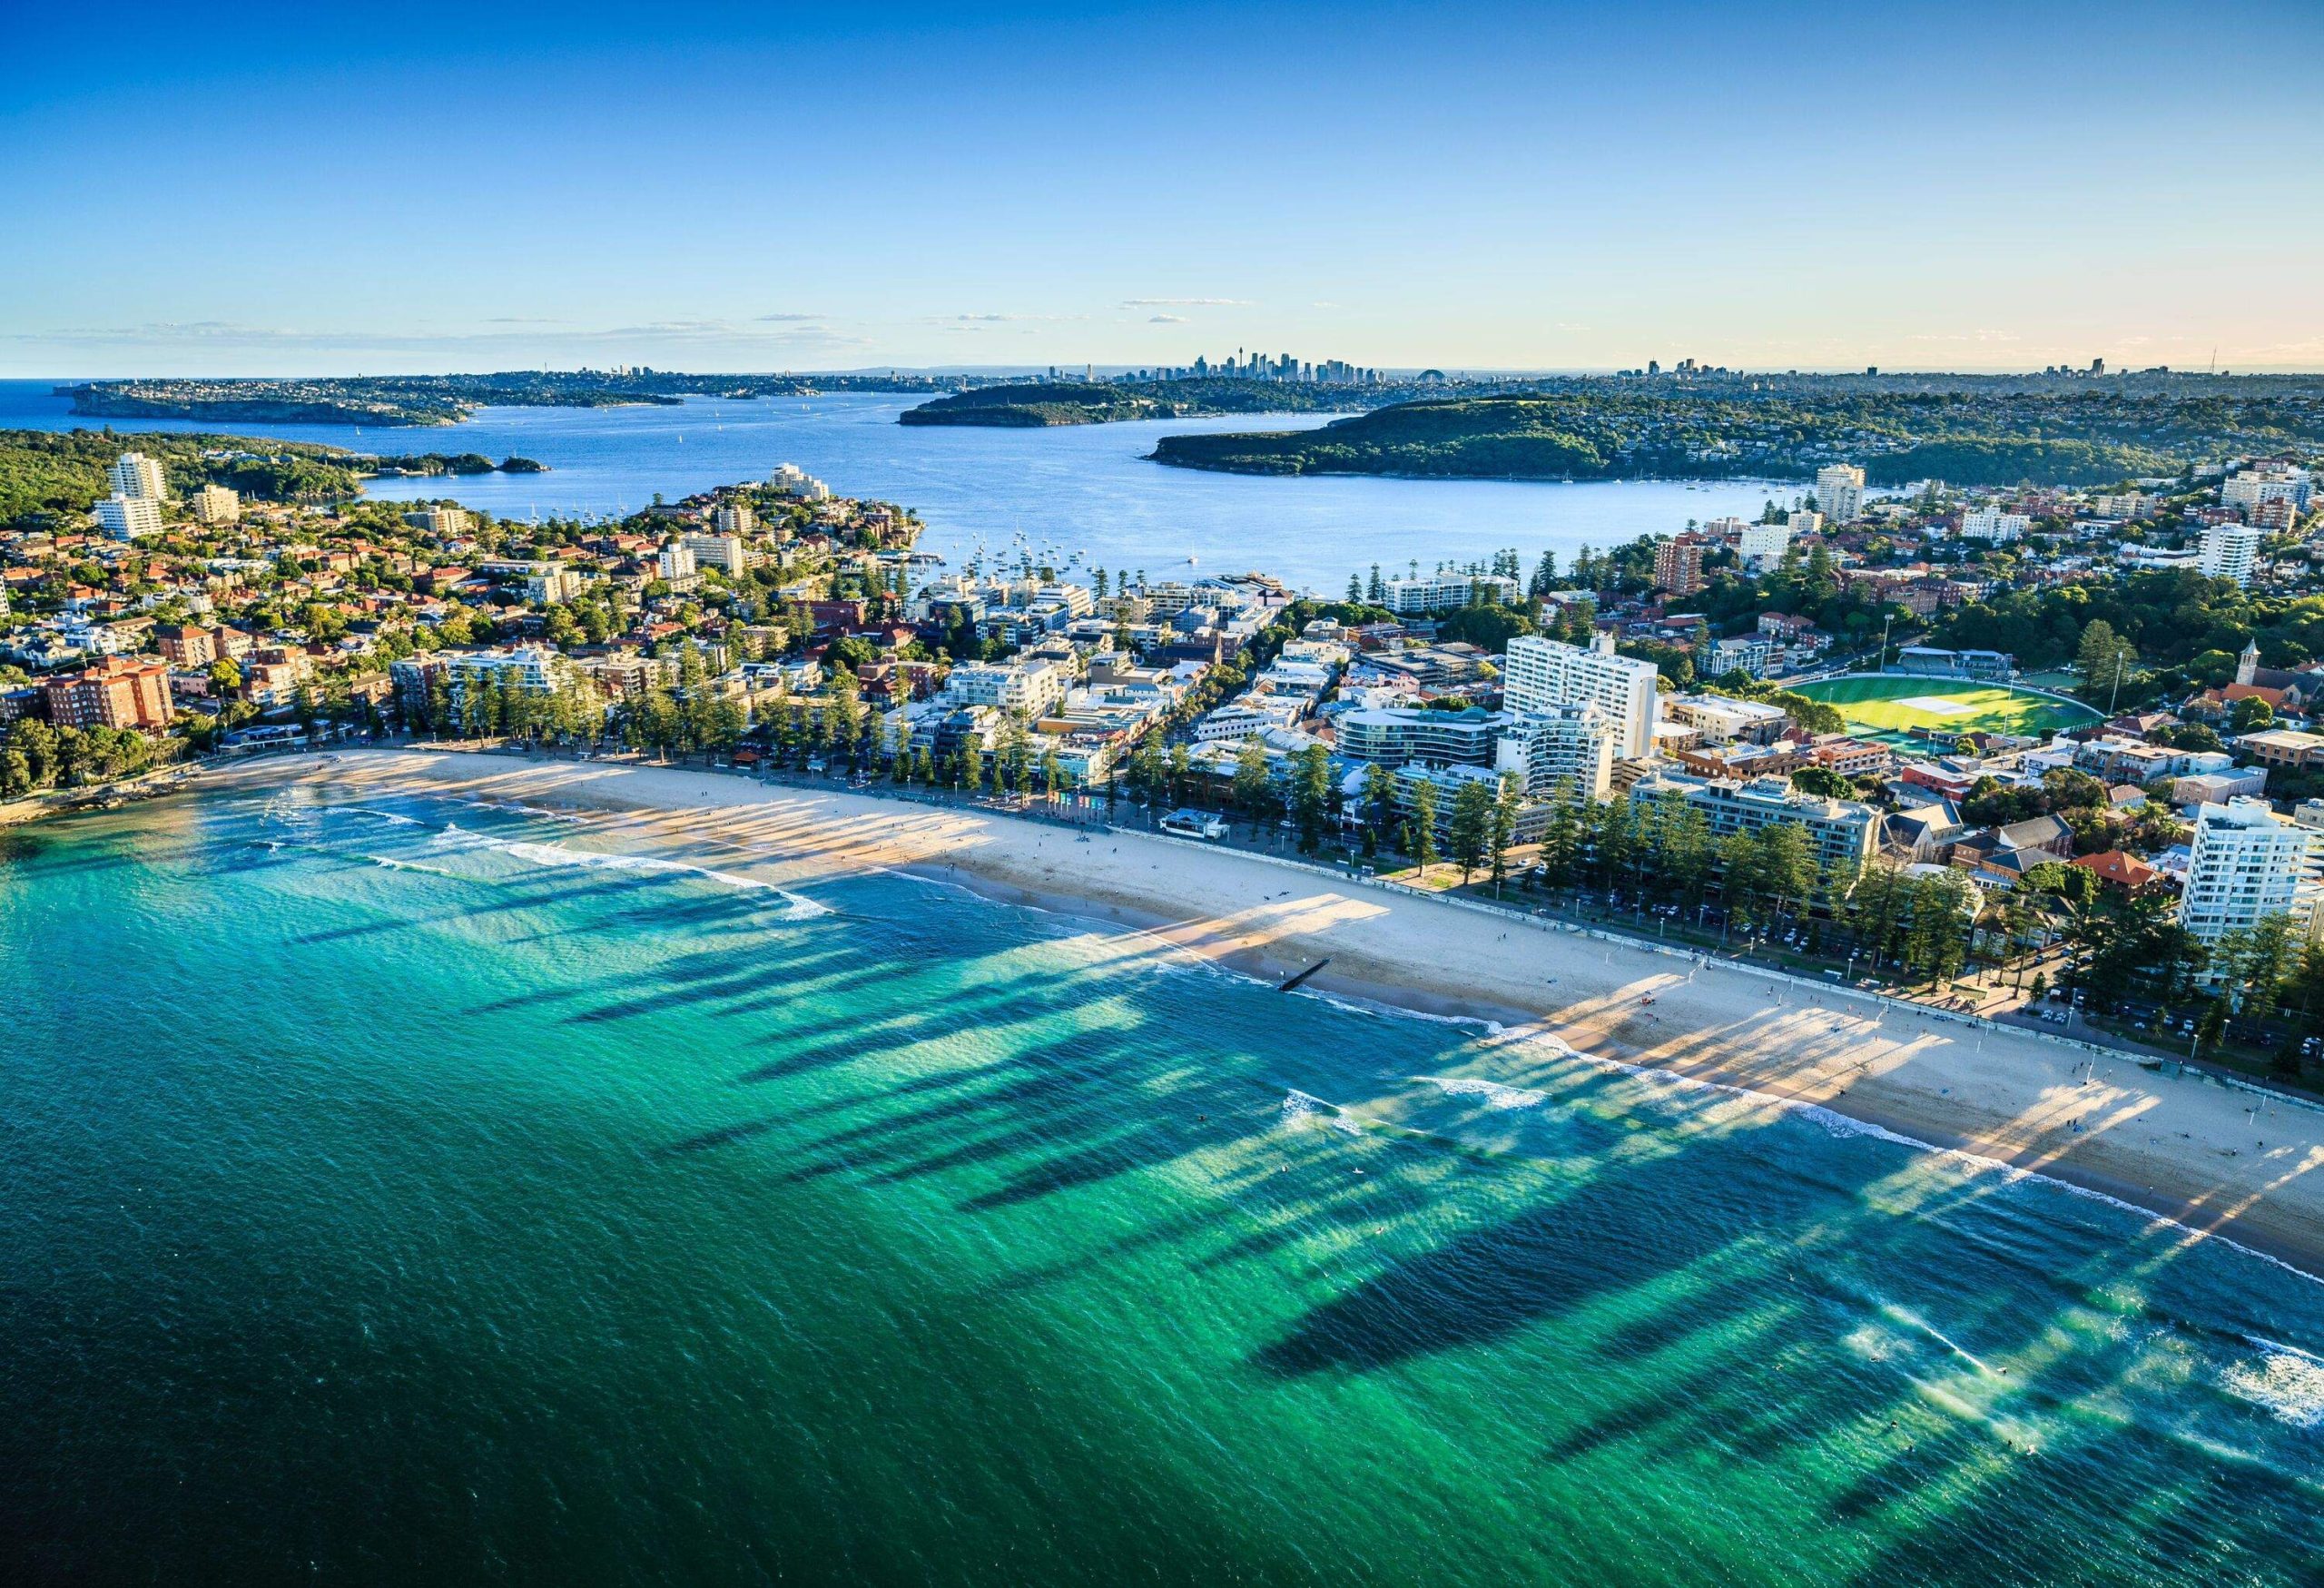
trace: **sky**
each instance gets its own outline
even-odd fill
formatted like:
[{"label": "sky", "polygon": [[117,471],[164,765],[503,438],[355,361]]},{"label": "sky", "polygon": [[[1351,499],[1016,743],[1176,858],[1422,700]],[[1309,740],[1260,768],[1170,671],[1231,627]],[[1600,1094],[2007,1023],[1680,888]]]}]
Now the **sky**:
[{"label": "sky", "polygon": [[380,373],[640,364],[689,371],[1179,364],[1246,348],[1401,368],[1605,370],[1686,358],[1749,369],[2025,370],[2053,363],[2324,370],[2324,105],[2310,80],[2324,43],[2318,0],[2181,3],[1437,5],[621,6],[118,5],[84,8],[0,0],[12,63],[0,74],[0,376]]}]

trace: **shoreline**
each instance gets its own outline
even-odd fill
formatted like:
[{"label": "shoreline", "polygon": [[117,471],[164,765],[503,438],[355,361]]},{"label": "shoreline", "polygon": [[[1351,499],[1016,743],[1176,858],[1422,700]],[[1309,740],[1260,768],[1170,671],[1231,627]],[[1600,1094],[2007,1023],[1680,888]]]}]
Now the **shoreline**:
[{"label": "shoreline", "polygon": [[[1416,987],[1354,981],[1326,968],[1302,981],[1293,995],[1318,996],[1372,1013],[1447,1021],[1481,1028],[1498,1042],[1551,1041],[1584,1062],[1648,1078],[1661,1077],[1728,1091],[1753,1106],[1796,1111],[1811,1110],[1917,1151],[1961,1157],[1979,1167],[2048,1182],[2071,1194],[2093,1198],[2147,1218],[2166,1220],[2198,1239],[2216,1239],[2324,1287],[2324,1229],[2311,1241],[2280,1241],[2254,1231],[2202,1227],[2195,1202],[2161,1207],[2149,1188],[2064,1162],[2044,1162],[2039,1169],[1987,1153],[1974,1136],[1924,1138],[1902,1122],[1838,1102],[1850,1089],[1823,1098],[1776,1090],[1757,1071],[1714,1063],[1682,1069],[1585,1050],[1567,1041],[1540,1016],[1513,1007],[1459,1002]],[[1245,963],[1235,952],[1213,955],[1160,934],[1171,924],[1166,916],[1069,894],[1042,894],[1017,887],[935,874],[915,868],[898,868],[937,884],[960,888],[991,902],[1031,909],[1151,938],[1168,950],[1193,953],[1255,985],[1274,988],[1300,966],[1263,957]]]},{"label": "shoreline", "polygon": [[2134,1055],[2085,1052],[2042,1033],[1971,1027],[1846,989],[1783,984],[1762,969],[1688,960],[1587,935],[1531,928],[1462,904],[1340,881],[1319,870],[1099,825],[1085,846],[1072,829],[994,812],[767,784],[725,773],[625,763],[537,762],[478,752],[362,747],[205,769],[186,791],[295,784],[361,792],[475,798],[599,814],[586,837],[665,854],[714,855],[719,869],[761,873],[781,887],[883,871],[965,888],[996,902],[1041,909],[1202,958],[1253,980],[1275,982],[1328,958],[1301,990],[1374,1009],[1499,1028],[1487,1052],[1514,1055],[1528,1040],[1549,1039],[1584,1060],[1728,1090],[1748,1106],[1823,1111],[1866,1132],[2046,1179],[2181,1227],[2188,1242],[2216,1237],[2324,1283],[2324,1113],[2141,1069]]}]

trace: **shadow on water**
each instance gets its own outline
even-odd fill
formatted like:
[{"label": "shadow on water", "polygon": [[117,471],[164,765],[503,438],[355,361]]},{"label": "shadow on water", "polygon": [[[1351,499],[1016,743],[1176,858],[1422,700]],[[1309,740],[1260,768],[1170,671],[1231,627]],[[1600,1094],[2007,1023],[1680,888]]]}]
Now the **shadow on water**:
[{"label": "shadow on water", "polygon": [[[596,934],[635,941],[556,974],[585,980],[471,1006],[471,1017],[531,1007],[623,1045],[708,1053],[707,1108],[743,1111],[652,1149],[664,1174],[714,1174],[720,1152],[753,1153],[751,1186],[921,1187],[995,1231],[1031,1215],[1063,1232],[983,1282],[1014,1305],[1042,1287],[1114,1278],[1129,1253],[1159,1254],[1187,1287],[1259,1315],[1234,1337],[1220,1374],[1252,1416],[1377,1390],[1417,1418],[1475,1392],[1522,1454],[1505,1474],[1512,1504],[1543,1513],[1649,1479],[1689,1526],[1768,1525],[1766,1518],[1716,1518],[1728,1483],[1806,1534],[1795,1579],[1878,1584],[2310,1581],[2324,1513],[2312,1482],[2152,1418],[2163,1398],[2138,1383],[2138,1350],[2076,1335],[2126,1285],[2152,1302],[2139,1334],[2199,1311],[2167,1293],[2197,1286],[2183,1243],[2100,1219],[2035,1264],[2005,1242],[1964,1238],[1983,1204],[2036,1194],[1867,1139],[1827,1139],[1803,1121],[1685,1096],[1641,1103],[1636,1082],[1589,1066],[1390,1021],[1367,1022],[1223,981],[1160,988],[1112,976],[1125,955],[1063,967],[1019,944],[979,956],[942,932],[876,918],[783,932],[780,899],[664,877],[561,873],[420,925],[554,909],[528,942]],[[1772,1580],[1666,1534],[1637,1543],[1634,1581]],[[1514,1117],[1410,1084],[1472,1063],[1547,1100]],[[1347,1100],[1338,1119],[1294,1117],[1286,1086]],[[1211,1545],[1232,1563],[1241,1534]],[[1876,1334],[1860,1358],[1844,1342]]]},{"label": "shadow on water", "polygon": [[[625,876],[532,884],[470,915],[558,906],[554,936],[661,932],[694,948],[605,980],[478,1005],[478,1014],[556,999],[568,1025],[638,1025],[670,1016],[765,1021],[734,1041],[773,1052],[728,1080],[779,1100],[771,1110],[679,1136],[653,1152],[665,1163],[772,1146],[773,1185],[852,1181],[868,1188],[941,1179],[963,1217],[990,1218],[1157,1173],[1196,1191],[990,1281],[1009,1295],[1088,1277],[1134,1252],[1174,1251],[1196,1284],[1256,1263],[1293,1304],[1274,1336],[1243,1358],[1256,1386],[1285,1392],[1339,1375],[1403,1381],[1433,1362],[1482,1351],[1556,1352],[1600,1393],[1522,1413],[1546,1473],[1580,1484],[1606,1462],[1646,1466],[1698,1484],[1705,1458],[1828,1473],[1812,1504],[1828,1525],[1867,1545],[1834,1580],[1989,1583],[2052,1581],[2063,1541],[2083,1524],[2110,1538],[2092,1581],[2181,1580],[2205,1558],[2254,1582],[2299,1580],[2272,1545],[2238,1562],[2228,1520],[2239,1502],[2290,1539],[2324,1521],[2313,1487],[2190,1443],[2171,1482],[2154,1482],[2153,1428],[2094,1422],[2075,1408],[2125,1392],[2126,1354],[2057,1353],[2053,1340],[2104,1283],[2164,1277],[2185,1249],[2162,1238],[2119,1240],[2048,1276],[1947,1226],[2008,1187],[1998,1176],[1945,1176],[1884,1142],[1807,1140],[1812,1167],[1797,1160],[1811,1127],[1766,1115],[1714,1120],[1712,1103],[1625,1120],[1621,1079],[1596,1070],[1508,1077],[1557,1093],[1559,1120],[1524,1125],[1439,1100],[1430,1128],[1285,1129],[1285,1082],[1363,1087],[1344,1054],[1330,1064],[1186,1024],[1169,996],[1121,996],[1101,965],[1039,969],[1004,951],[979,967],[939,934],[866,915],[832,936],[770,933],[785,906],[770,897]],[[1817,1378],[1800,1368],[1837,1335],[1889,1317],[1905,1367]],[[1449,1037],[1424,1062],[1445,1069],[1484,1050]]]},{"label": "shadow on water", "polygon": [[[1276,1084],[1256,1056],[1160,1041],[1148,1014],[1058,1040],[1002,1046],[991,1060],[900,1079],[688,1140],[694,1151],[783,1131],[790,1181],[852,1177],[869,1186],[975,1170],[991,1182],[957,1199],[964,1214],[991,1214],[1174,1166],[1216,1192],[1200,1208],[1167,1211],[1082,1253],[1010,1275],[1004,1291],[1068,1281],[1137,1250],[1177,1248],[1197,1275],[1365,1236],[1355,1255],[1311,1272],[1324,1293],[1247,1360],[1264,1380],[1287,1385],[1331,1374],[1402,1374],[1439,1356],[1506,1346],[1559,1350],[1572,1369],[1653,1386],[1613,1394],[1607,1407],[1544,1415],[1543,1465],[1581,1474],[1604,1459],[1649,1464],[1692,1484],[1707,1449],[1731,1462],[1845,1469],[1821,1503],[1830,1525],[1880,1542],[1853,1582],[2048,1583],[2078,1526],[2109,1538],[2091,1581],[2215,1580],[2189,1563],[2233,1557],[2230,1497],[2300,1529],[2324,1522],[2315,1488],[2187,1444],[2178,1480],[2156,1488],[2154,1427],[2093,1422],[2081,1408],[2131,1391],[2132,1353],[2061,1350],[2056,1340],[2127,1273],[2160,1284],[2190,1249],[2169,1232],[2093,1231],[2079,1260],[2043,1275],[2006,1247],[1962,1240],[1958,1218],[1991,1198],[2050,1195],[1998,1175],[1942,1172],[1925,1156],[1867,1139],[1830,1139],[1803,1121],[1768,1113],[1649,1127],[1685,1139],[1639,1150],[1639,1131],[1587,1116],[1563,1122],[1560,1174],[1528,1187],[1514,1210],[1445,1228],[1448,1175],[1493,1186],[1521,1169],[1451,1132],[1285,1136]],[[887,1058],[949,1033],[1032,1023],[1088,991],[1066,977],[963,1011],[879,1021],[747,1072],[758,1083]],[[1807,1369],[1838,1336],[1893,1311],[1912,1368],[1824,1382]],[[2273,1542],[2245,1562],[2250,1581],[2295,1582],[2303,1568]],[[1562,1090],[1587,1100],[1619,1084],[1602,1073],[1576,1077]],[[859,1106],[880,1116],[840,1125]]]}]

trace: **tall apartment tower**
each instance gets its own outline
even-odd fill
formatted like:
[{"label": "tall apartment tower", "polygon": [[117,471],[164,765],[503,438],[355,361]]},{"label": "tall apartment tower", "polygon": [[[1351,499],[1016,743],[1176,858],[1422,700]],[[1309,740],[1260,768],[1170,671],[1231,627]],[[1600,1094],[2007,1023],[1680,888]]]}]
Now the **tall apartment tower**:
[{"label": "tall apartment tower", "polygon": [[166,495],[162,468],[158,460],[137,450],[123,453],[109,469],[108,475],[112,492],[126,498],[162,501]]},{"label": "tall apartment tower", "polygon": [[116,493],[95,504],[94,512],[100,527],[113,538],[132,542],[144,536],[160,534],[163,528],[161,515],[162,502],[157,498],[129,497]]},{"label": "tall apartment tower", "polygon": [[1817,475],[1815,494],[1817,508],[1834,525],[1852,522],[1862,515],[1866,474],[1861,467],[1851,465],[1832,465],[1820,469]]},{"label": "tall apartment tower", "polygon": [[2185,887],[2179,906],[2180,925],[2208,947],[2230,932],[2250,927],[2268,915],[2284,914],[2304,936],[2312,924],[2319,894],[2316,850],[2320,833],[2277,819],[2267,801],[2239,796],[2222,804],[2205,803],[2198,810]]},{"label": "tall apartment tower", "polygon": [[2249,586],[2264,531],[2256,525],[2226,523],[2205,527],[2202,533],[2198,560],[2198,570],[2206,577],[2232,579],[2240,586]]},{"label": "tall apartment tower", "polygon": [[1586,648],[1532,636],[1517,636],[1510,642],[1503,670],[1504,705],[1512,712],[1554,713],[1569,705],[1595,705],[1612,727],[1613,754],[1617,759],[1637,759],[1652,754],[1657,710],[1657,669],[1651,663],[1615,654],[1613,634],[1600,630]]},{"label": "tall apartment tower", "polygon": [[1655,557],[1655,583],[1657,587],[1681,597],[1696,594],[1703,588],[1702,560],[1704,548],[1702,543],[1691,535],[1680,535],[1658,546]]}]

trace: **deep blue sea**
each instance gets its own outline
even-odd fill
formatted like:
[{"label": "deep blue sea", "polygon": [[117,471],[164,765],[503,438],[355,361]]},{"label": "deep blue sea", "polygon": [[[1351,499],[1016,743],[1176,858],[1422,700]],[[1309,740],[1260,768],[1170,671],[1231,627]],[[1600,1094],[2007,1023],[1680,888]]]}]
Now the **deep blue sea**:
[{"label": "deep blue sea", "polygon": [[1237,476],[1168,468],[1144,460],[1158,435],[1198,430],[1305,428],[1331,416],[1289,415],[1024,429],[898,426],[894,418],[918,399],[858,394],[743,402],[699,398],[676,408],[489,409],[458,427],[359,430],[342,426],[243,426],[75,419],[48,381],[0,381],[0,428],[242,430],[370,450],[517,453],[551,465],[549,474],[374,481],[369,494],[390,500],[448,496],[504,517],[619,513],[718,485],[764,478],[779,462],[796,462],[842,494],[892,500],[918,510],[931,527],[921,547],[959,565],[979,544],[1002,554],[1023,534],[1030,547],[1084,552],[1083,567],[1147,572],[1156,578],[1255,568],[1336,595],[1350,573],[1478,558],[1516,546],[1529,570],[1544,548],[1569,563],[1574,553],[1731,514],[1755,518],[1770,495],[1787,501],[1797,486],[1756,482],[1522,482]]},{"label": "deep blue sea", "polygon": [[0,1583],[1194,1583],[2300,1586],[2324,1576],[2324,1288],[2281,1267],[2054,1186],[1474,1030],[1274,991],[1160,953],[1151,941],[885,874],[776,892],[729,852],[706,869],[630,855],[608,822],[493,804],[291,791],[203,795],[0,833]]}]

